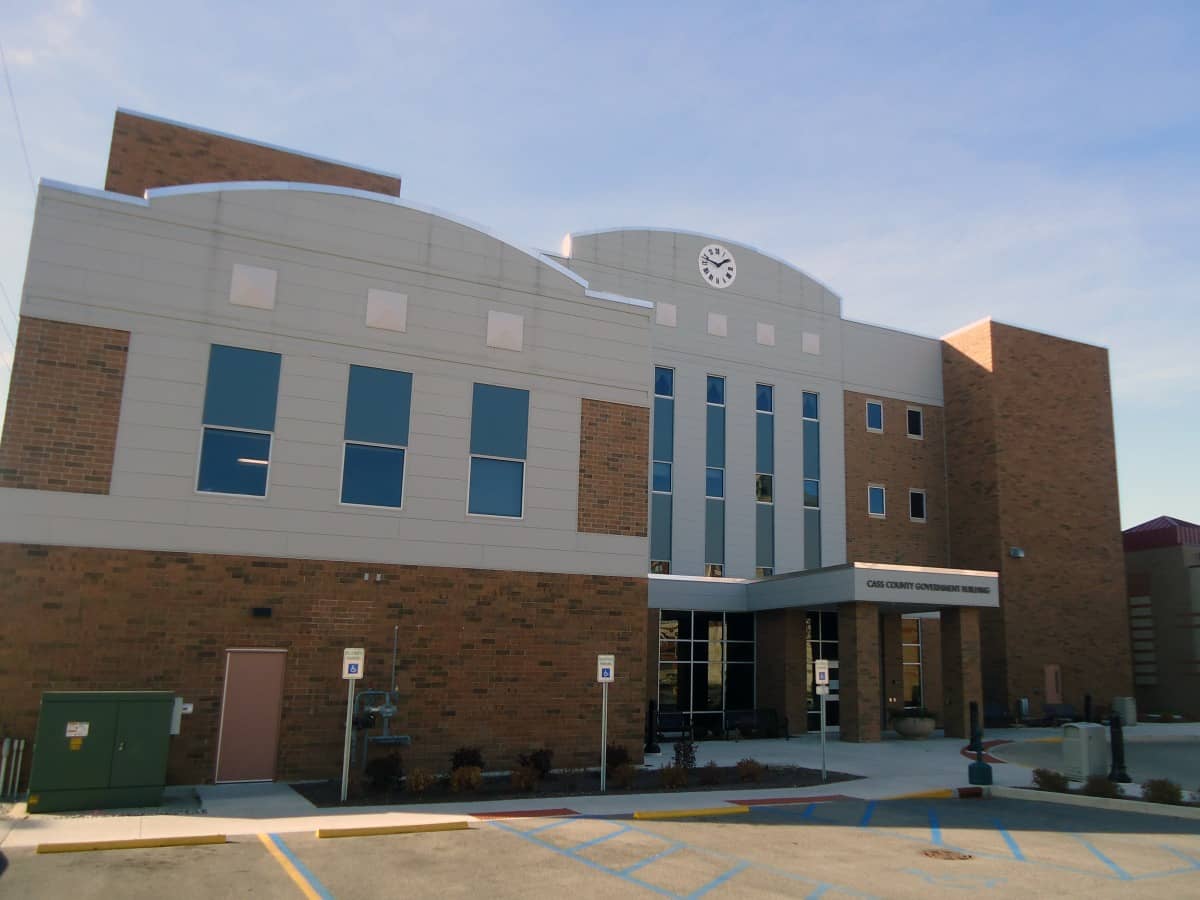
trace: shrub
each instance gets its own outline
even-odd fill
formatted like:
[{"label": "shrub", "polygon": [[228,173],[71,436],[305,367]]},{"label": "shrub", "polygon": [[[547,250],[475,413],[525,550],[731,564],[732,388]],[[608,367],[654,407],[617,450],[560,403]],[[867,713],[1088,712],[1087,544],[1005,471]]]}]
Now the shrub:
[{"label": "shrub", "polygon": [[753,758],[746,758],[741,760],[737,764],[737,771],[740,782],[751,782],[756,783],[760,781],[767,767]]},{"label": "shrub", "polygon": [[1105,776],[1093,775],[1088,777],[1081,791],[1087,796],[1105,798],[1122,798],[1124,794],[1120,786],[1110,781]]},{"label": "shrub", "polygon": [[631,763],[626,762],[612,769],[609,775],[615,786],[622,789],[628,789],[632,787],[636,777],[637,767]]},{"label": "shrub", "polygon": [[703,767],[699,769],[699,780],[702,785],[711,786],[719,784],[721,779],[721,769],[715,761],[710,761]]},{"label": "shrub", "polygon": [[422,794],[434,785],[436,778],[432,773],[424,769],[414,769],[407,774],[406,785],[409,792],[416,794]]},{"label": "shrub", "polygon": [[512,771],[510,778],[512,787],[516,790],[521,791],[531,791],[536,788],[541,776],[537,768],[531,765],[520,765]]},{"label": "shrub", "polygon": [[1043,768],[1038,768],[1033,770],[1033,781],[1036,788],[1045,791],[1065,793],[1069,791],[1069,782],[1066,776],[1054,770]]},{"label": "shrub", "polygon": [[536,770],[539,779],[544,779],[550,774],[552,767],[553,751],[547,748],[542,748],[533,751],[527,755],[523,754],[518,756],[518,764],[522,767],[531,767]]},{"label": "shrub", "polygon": [[674,744],[674,765],[685,770],[690,770],[696,768],[696,744],[692,741],[685,738],[679,741]]},{"label": "shrub", "polygon": [[459,768],[470,767],[478,768],[482,772],[485,766],[480,748],[467,746],[458,748],[453,754],[450,769],[452,773]]},{"label": "shrub", "polygon": [[1177,805],[1182,804],[1183,800],[1182,790],[1180,785],[1168,779],[1149,779],[1141,784],[1143,799],[1151,802]]},{"label": "shrub", "polygon": [[629,752],[624,745],[614,744],[608,744],[606,750],[606,768],[609,775],[617,768],[632,762]]},{"label": "shrub", "polygon": [[377,757],[368,761],[364,772],[367,790],[372,793],[381,793],[397,785],[403,773],[399,754],[394,752],[385,757]]},{"label": "shrub", "polygon": [[688,769],[677,764],[674,764],[663,767],[660,771],[660,776],[662,787],[668,789],[676,789],[686,787],[688,783]]},{"label": "shrub", "polygon": [[482,769],[477,766],[462,765],[452,771],[450,778],[450,789],[455,793],[478,790],[482,784]]}]

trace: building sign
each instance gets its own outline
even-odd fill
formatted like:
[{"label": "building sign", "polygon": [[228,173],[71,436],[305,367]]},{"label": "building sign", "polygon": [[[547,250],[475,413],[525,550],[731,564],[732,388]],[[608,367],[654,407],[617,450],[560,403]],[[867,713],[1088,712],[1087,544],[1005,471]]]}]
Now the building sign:
[{"label": "building sign", "polygon": [[855,562],[853,566],[854,576],[854,599],[886,604],[900,604],[912,607],[931,609],[942,607],[999,607],[998,575],[993,572]]},{"label": "building sign", "polygon": [[865,586],[869,589],[931,591],[937,592],[979,594],[989,594],[993,592],[991,586],[975,584],[959,584],[955,583],[945,584],[917,581],[903,581],[891,579],[868,579]]}]

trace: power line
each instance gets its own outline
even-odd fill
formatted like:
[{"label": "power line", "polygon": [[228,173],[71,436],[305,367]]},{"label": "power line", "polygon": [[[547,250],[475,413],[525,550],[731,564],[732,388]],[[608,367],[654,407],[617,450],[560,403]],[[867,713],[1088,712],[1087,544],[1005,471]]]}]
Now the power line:
[{"label": "power line", "polygon": [[2,294],[6,305],[15,322],[19,321],[19,316],[12,304],[8,293],[2,281],[0,283],[0,294]]},{"label": "power line", "polygon": [[8,68],[2,45],[0,45],[0,65],[2,65],[4,75],[16,125],[17,134],[23,154],[31,189],[36,196],[36,185],[19,116]]}]

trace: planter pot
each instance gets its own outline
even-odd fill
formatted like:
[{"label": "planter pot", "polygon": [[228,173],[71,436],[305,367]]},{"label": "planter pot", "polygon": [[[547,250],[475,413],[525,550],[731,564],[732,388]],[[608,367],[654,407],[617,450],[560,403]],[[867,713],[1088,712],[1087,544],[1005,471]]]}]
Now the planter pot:
[{"label": "planter pot", "polygon": [[897,717],[892,720],[892,728],[902,737],[908,739],[922,739],[928,737],[935,729],[935,719],[922,717]]}]

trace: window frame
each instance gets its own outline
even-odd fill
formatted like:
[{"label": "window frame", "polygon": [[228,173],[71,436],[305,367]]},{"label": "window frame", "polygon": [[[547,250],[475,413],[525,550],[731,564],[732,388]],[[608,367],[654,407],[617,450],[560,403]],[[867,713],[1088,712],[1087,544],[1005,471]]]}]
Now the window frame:
[{"label": "window frame", "polygon": [[[884,433],[885,427],[884,406],[881,400],[869,399],[865,401],[866,417],[866,432],[880,434]],[[871,406],[879,407],[879,427],[875,428],[870,424],[871,420]]]},{"label": "window frame", "polygon": [[[673,496],[674,463],[660,460],[651,460],[651,493],[667,496]],[[660,490],[655,486],[656,480],[656,470],[658,466],[663,466],[667,467],[667,476],[669,486],[667,490]]]},{"label": "window frame", "polygon": [[[705,563],[705,577],[716,578],[724,578],[724,563]],[[721,571],[716,574],[711,574],[711,569],[718,569]]]},{"label": "window frame", "polygon": [[[469,453],[467,480],[466,515],[471,518],[494,520],[511,522],[524,520],[526,508],[526,489],[527,485],[526,470],[526,460],[483,454]],[[513,516],[491,513],[478,513],[470,511],[471,494],[470,489],[473,463],[476,458],[507,462],[520,463],[522,468],[521,489],[521,511],[519,516]]]},{"label": "window frame", "polygon": [[[469,518],[508,522],[524,521],[527,508],[526,500],[528,481],[528,450],[530,429],[529,414],[532,408],[532,392],[529,388],[486,382],[471,382],[470,407],[471,413],[466,437],[468,461],[465,506],[465,515]],[[477,453],[472,450],[473,433],[476,412],[475,408],[476,390],[480,385],[503,390],[524,393],[526,401],[525,436],[525,448],[527,456],[523,458],[508,457],[487,453]],[[474,461],[478,458],[502,462],[519,463],[521,467],[521,501],[520,514],[515,516],[504,514],[471,512],[471,487]]]},{"label": "window frame", "polygon": [[[910,521],[920,523],[928,523],[928,498],[926,489],[909,488],[909,515]],[[922,508],[924,515],[919,518],[912,515],[912,500],[915,495],[921,496],[922,500]]]},{"label": "window frame", "polygon": [[[360,509],[366,509],[392,511],[403,510],[406,497],[408,466],[408,447],[404,446],[343,439],[342,444],[343,453],[339,477],[338,498],[339,506]],[[343,500],[346,466],[346,450],[349,445],[363,446],[391,450],[400,450],[403,454],[403,459],[401,477],[400,504],[396,506],[358,503]]]},{"label": "window frame", "polygon": [[[674,389],[674,378],[676,371],[674,367],[658,365],[653,365],[653,392],[652,396],[675,400]],[[660,394],[657,389],[658,373],[659,370],[667,371],[671,373],[671,394]]]},{"label": "window frame", "polygon": [[[726,395],[728,385],[726,376],[709,372],[706,377],[705,402],[706,406],[714,406],[724,408],[727,406]],[[715,402],[708,399],[708,385],[709,379],[720,379],[722,386],[721,392],[722,396],[721,402]]]},{"label": "window frame", "polygon": [[[724,467],[719,467],[705,466],[705,473],[706,480],[705,491],[705,500],[726,500],[726,494],[725,473],[726,471]],[[713,495],[708,492],[709,486],[708,476],[710,472],[720,473],[721,483],[721,495]]]},{"label": "window frame", "polygon": [[[909,405],[906,412],[906,432],[908,437],[914,440],[924,440],[925,434],[923,408],[915,406]],[[918,421],[920,424],[920,429],[919,433],[913,433],[911,429],[911,415],[915,412],[918,416]]]},{"label": "window frame", "polygon": [[[652,559],[650,562],[650,575],[667,575],[671,574],[670,570],[671,566],[671,560],[656,560]],[[656,564],[660,566],[666,566],[666,572],[656,572],[654,568]]]},{"label": "window frame", "polygon": [[[887,509],[886,486],[882,484],[874,483],[869,483],[867,487],[867,510],[868,516],[872,518],[883,519],[887,517]],[[879,490],[882,501],[882,512],[877,513],[872,511],[871,506],[871,495],[874,490]]]},{"label": "window frame", "polygon": [[[209,425],[202,422],[200,426],[193,483],[193,494],[199,496],[209,496],[257,500],[268,499],[271,481],[270,477],[275,447],[275,432],[218,425]],[[264,492],[260,494],[252,494],[218,491],[207,491],[199,489],[200,475],[203,459],[204,438],[208,429],[246,434],[263,435],[268,437],[269,445]]]}]

